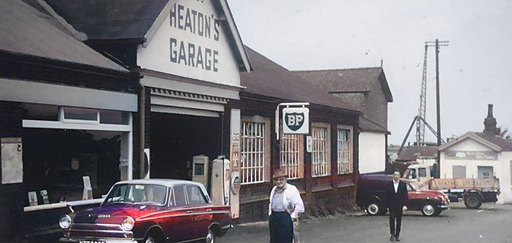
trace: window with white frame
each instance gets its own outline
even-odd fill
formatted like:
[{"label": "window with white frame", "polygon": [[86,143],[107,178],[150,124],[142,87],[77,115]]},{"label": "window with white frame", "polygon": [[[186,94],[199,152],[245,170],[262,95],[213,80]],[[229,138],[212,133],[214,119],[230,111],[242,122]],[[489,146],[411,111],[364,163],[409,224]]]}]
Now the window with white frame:
[{"label": "window with white frame", "polygon": [[317,123],[312,125],[312,133],[313,147],[311,155],[312,163],[312,168],[311,172],[313,177],[317,177],[330,175],[330,139],[330,133],[329,124]]},{"label": "window with white frame", "polygon": [[303,177],[304,163],[303,157],[304,151],[303,135],[299,134],[281,134],[280,143],[280,166],[281,170],[286,172],[290,179]]},{"label": "window with white frame", "polygon": [[270,141],[268,128],[269,126],[269,120],[257,116],[256,119],[246,120],[244,119],[242,122],[240,143],[241,149],[241,162],[240,160],[241,178],[242,184],[260,183],[268,180],[269,175],[268,168],[270,168]]},{"label": "window with white frame", "polygon": [[352,150],[352,138],[351,140],[352,129],[347,126],[338,126],[337,133],[337,174],[346,174],[353,173]]}]

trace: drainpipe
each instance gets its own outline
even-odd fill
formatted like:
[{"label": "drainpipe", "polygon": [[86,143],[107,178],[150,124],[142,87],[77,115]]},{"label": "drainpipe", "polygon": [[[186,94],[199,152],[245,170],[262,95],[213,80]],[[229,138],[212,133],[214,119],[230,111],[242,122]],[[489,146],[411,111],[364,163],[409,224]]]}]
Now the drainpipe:
[{"label": "drainpipe", "polygon": [[[146,107],[145,104],[146,94],[145,96],[146,91],[145,87],[143,84],[139,84],[141,85],[140,106],[139,104],[140,112],[140,116],[139,114],[140,120],[140,150],[139,148],[140,154],[139,158],[140,162],[140,178],[142,179],[146,176],[144,172],[145,160],[145,152],[144,154],[145,146],[145,111]],[[148,174],[149,172],[149,160],[148,162]]]}]

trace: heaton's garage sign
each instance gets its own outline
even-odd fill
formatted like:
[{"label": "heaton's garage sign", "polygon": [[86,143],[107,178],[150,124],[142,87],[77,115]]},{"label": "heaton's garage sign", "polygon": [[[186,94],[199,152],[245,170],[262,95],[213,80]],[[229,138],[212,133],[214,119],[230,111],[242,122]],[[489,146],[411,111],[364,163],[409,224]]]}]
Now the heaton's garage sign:
[{"label": "heaton's garage sign", "polygon": [[148,32],[146,42],[138,48],[137,59],[138,64],[141,68],[209,82],[213,82],[217,84],[240,86],[240,72],[239,59],[236,54],[238,49],[234,42],[230,41],[234,36],[229,23],[231,19],[224,16],[223,10],[216,6],[216,1],[196,0],[177,0],[171,1]]},{"label": "heaton's garage sign", "polygon": [[283,123],[283,134],[309,134],[309,109],[303,107],[301,108],[283,108],[283,115],[282,119]]},{"label": "heaton's garage sign", "polygon": [[[217,42],[220,40],[220,20],[216,18],[213,14],[204,13],[198,10],[184,6],[176,3],[170,13],[170,26],[194,35],[198,38],[203,38]],[[170,61],[174,63],[185,65],[208,71],[218,72],[219,55],[219,51],[213,48],[196,43],[191,43],[173,38],[170,39]]]}]

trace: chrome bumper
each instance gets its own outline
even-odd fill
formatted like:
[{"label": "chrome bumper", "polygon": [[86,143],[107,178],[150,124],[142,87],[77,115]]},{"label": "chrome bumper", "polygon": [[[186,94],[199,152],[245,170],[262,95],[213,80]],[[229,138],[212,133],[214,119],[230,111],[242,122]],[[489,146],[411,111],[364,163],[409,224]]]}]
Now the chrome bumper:
[{"label": "chrome bumper", "polygon": [[136,243],[138,242],[132,239],[100,239],[102,238],[94,239],[90,239],[72,238],[68,238],[64,237],[59,239],[60,242],[64,242],[81,243],[126,243]]}]

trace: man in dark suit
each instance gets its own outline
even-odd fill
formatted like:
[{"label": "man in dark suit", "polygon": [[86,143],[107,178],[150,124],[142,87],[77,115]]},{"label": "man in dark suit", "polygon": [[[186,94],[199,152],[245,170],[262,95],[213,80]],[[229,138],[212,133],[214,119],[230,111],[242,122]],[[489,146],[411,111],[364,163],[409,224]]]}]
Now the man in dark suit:
[{"label": "man in dark suit", "polygon": [[390,214],[389,218],[390,230],[390,241],[400,241],[399,237],[401,229],[401,221],[404,207],[407,203],[408,197],[407,187],[405,183],[400,180],[400,172],[396,170],[393,174],[393,180],[388,183],[386,187],[386,191],[388,200],[388,206]]}]

